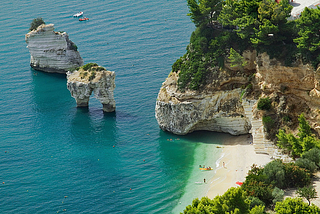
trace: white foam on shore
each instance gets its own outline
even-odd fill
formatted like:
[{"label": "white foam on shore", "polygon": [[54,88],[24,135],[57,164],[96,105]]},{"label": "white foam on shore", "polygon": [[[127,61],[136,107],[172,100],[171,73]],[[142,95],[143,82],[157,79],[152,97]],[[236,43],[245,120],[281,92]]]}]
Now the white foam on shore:
[{"label": "white foam on shore", "polygon": [[[220,164],[220,163],[222,159],[225,155],[225,153],[223,153],[219,156],[221,157],[216,161],[216,169],[219,168]],[[215,171],[216,173],[216,170]]]}]

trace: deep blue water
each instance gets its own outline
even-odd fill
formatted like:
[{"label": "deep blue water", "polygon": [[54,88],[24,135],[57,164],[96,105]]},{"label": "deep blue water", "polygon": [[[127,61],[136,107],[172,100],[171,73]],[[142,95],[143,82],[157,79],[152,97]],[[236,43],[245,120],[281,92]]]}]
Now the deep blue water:
[{"label": "deep blue water", "polygon": [[[1,67],[0,84],[0,213],[57,213],[65,211],[71,213],[170,213],[184,193],[192,169],[196,163],[194,150],[201,145],[220,142],[221,134],[202,132],[184,136],[175,136],[160,130],[154,116],[154,111],[158,90],[170,71],[174,61],[184,54],[194,25],[187,16],[188,10],[186,0],[122,0],[118,1],[98,0],[89,1],[61,0],[13,0],[1,0],[0,39],[0,63]],[[116,88],[114,92],[116,103],[116,113],[103,113],[101,104],[92,97],[89,109],[77,109],[75,101],[67,90],[65,75],[45,73],[33,70],[29,66],[30,56],[23,37],[28,31],[32,18],[42,17],[47,24],[54,23],[56,31],[67,31],[71,40],[76,44],[85,63],[94,62],[116,73]],[[90,20],[86,22],[80,22],[71,15],[82,10]]]}]

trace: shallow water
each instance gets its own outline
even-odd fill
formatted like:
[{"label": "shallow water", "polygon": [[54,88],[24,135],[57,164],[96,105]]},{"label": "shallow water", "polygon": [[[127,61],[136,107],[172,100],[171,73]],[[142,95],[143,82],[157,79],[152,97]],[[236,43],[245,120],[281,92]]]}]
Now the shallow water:
[{"label": "shallow water", "polygon": [[[0,22],[0,62],[1,66],[0,85],[1,92],[0,101],[0,140],[0,193],[2,197],[0,204],[2,213],[56,213],[64,210],[74,213],[162,213],[179,212],[194,198],[189,193],[196,189],[197,195],[206,190],[193,186],[198,178],[198,165],[204,162],[215,162],[219,154],[214,143],[220,143],[224,135],[215,133],[199,132],[185,136],[176,136],[160,130],[154,116],[155,102],[159,88],[169,73],[173,62],[184,54],[194,25],[186,15],[189,11],[185,0],[118,1],[77,1],[71,0],[15,1],[3,0],[2,5],[2,18]],[[42,17],[46,23],[54,23],[56,31],[67,31],[71,40],[76,44],[85,63],[94,62],[116,72],[116,87],[115,91],[116,113],[103,113],[101,104],[93,98],[88,109],[77,109],[75,101],[67,90],[65,75],[43,73],[31,69],[29,65],[30,56],[24,39],[33,18]],[[86,22],[80,22],[71,15],[82,10],[90,20]],[[201,173],[199,179],[203,179]]]}]

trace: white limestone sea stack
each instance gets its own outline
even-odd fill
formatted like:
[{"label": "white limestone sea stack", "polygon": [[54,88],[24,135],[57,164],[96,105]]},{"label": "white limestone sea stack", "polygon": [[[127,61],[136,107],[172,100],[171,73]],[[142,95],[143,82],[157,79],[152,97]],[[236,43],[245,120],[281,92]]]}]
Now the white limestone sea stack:
[{"label": "white limestone sea stack", "polygon": [[74,69],[83,65],[83,60],[77,50],[77,46],[70,40],[66,32],[54,32],[54,24],[42,24],[35,30],[31,31],[25,35],[25,40],[31,56],[30,61],[30,65],[33,69],[42,71],[46,72],[61,73],[65,73],[70,70],[74,70]]},{"label": "white limestone sea stack", "polygon": [[103,106],[103,112],[114,112],[116,107],[115,104],[114,96],[113,92],[115,88],[115,72],[106,70],[106,69],[94,63],[90,63],[86,65],[79,68],[79,69],[72,72],[67,72],[67,87],[71,94],[71,96],[75,98],[78,107],[88,107],[91,94],[94,93],[95,98],[99,100]]}]

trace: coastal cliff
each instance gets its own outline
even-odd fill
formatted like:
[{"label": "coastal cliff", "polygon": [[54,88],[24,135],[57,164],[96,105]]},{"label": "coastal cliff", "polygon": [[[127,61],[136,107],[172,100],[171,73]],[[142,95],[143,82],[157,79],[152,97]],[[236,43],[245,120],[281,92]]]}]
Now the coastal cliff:
[{"label": "coastal cliff", "polygon": [[[155,113],[156,118],[161,129],[177,134],[182,135],[198,130],[205,130],[229,133],[233,135],[247,134],[251,132],[256,152],[272,154],[276,152],[272,142],[278,129],[282,128],[293,131],[297,130],[297,119],[299,114],[304,113],[312,128],[320,134],[319,97],[320,99],[319,84],[320,80],[319,69],[315,71],[311,65],[297,62],[292,66],[285,66],[275,59],[271,59],[266,53],[258,54],[254,51],[245,51],[243,55],[247,62],[246,65],[242,71],[235,67],[231,67],[227,61],[224,69],[220,70],[216,69],[213,76],[203,90],[190,90],[180,91],[177,84],[179,76],[179,72],[171,72],[168,77],[162,85],[156,102]],[[266,96],[272,100],[272,109],[268,111],[257,109],[258,99]],[[266,116],[272,118],[272,127],[267,127],[263,120]]]},{"label": "coastal cliff", "polygon": [[67,87],[71,94],[71,96],[75,98],[78,107],[88,107],[91,94],[94,93],[95,98],[99,100],[103,106],[103,112],[111,112],[115,111],[115,103],[114,96],[113,92],[115,88],[115,72],[109,71],[102,67],[96,64],[90,63],[81,67],[77,70],[67,73]]},{"label": "coastal cliff", "polygon": [[65,73],[69,70],[73,70],[78,67],[83,65],[83,60],[77,50],[77,46],[70,40],[66,32],[55,32],[53,23],[48,25],[42,24],[35,30],[31,31],[25,35],[25,40],[30,53],[30,66],[34,69],[49,72],[61,73]]}]

